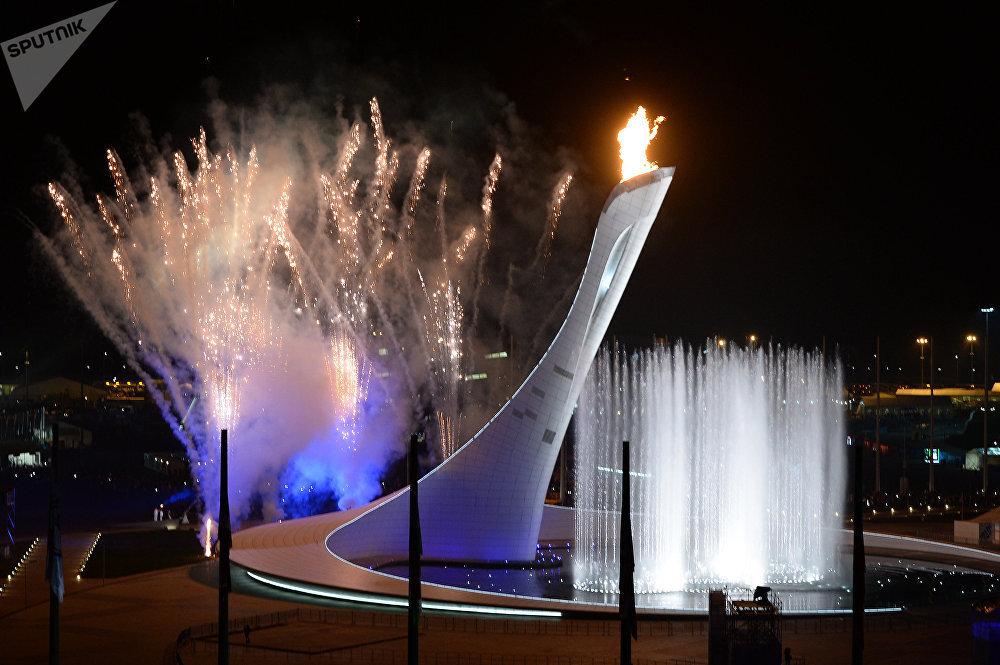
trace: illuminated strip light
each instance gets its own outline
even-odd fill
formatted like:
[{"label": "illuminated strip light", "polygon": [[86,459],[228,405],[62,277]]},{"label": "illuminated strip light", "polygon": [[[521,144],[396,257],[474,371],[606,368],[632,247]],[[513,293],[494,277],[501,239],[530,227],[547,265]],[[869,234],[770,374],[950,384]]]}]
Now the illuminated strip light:
[{"label": "illuminated strip light", "polygon": [[80,567],[76,576],[76,580],[80,581],[83,573],[102,535],[99,531],[95,538]]},{"label": "illuminated strip light", "polygon": [[[262,583],[295,592],[339,600],[397,607],[408,607],[408,600],[395,597],[359,594],[347,591],[337,591],[312,587],[307,587],[271,579],[248,570],[247,575]],[[423,609],[443,611],[512,616],[521,616],[543,618],[562,618],[562,612],[554,610],[524,609],[505,607],[495,607],[424,600],[420,603]]]},{"label": "illuminated strip light", "polygon": [[[357,602],[395,607],[406,607],[409,603],[402,598],[359,594],[346,591],[338,591],[300,586],[268,578],[247,570],[248,576],[262,583],[295,592],[338,600]],[[542,618],[562,618],[563,612],[551,610],[523,609],[462,604],[454,604],[423,600],[421,608],[433,610],[512,616],[522,616]],[[783,615],[806,616],[821,614],[826,615],[845,615],[853,612],[849,609],[784,610]],[[890,607],[888,608],[867,608],[863,611],[867,614],[900,613],[904,611],[902,607]],[[690,611],[690,608],[655,608],[663,610]],[[697,611],[693,613],[706,613],[708,610]]]},{"label": "illuminated strip light", "polygon": [[[884,538],[898,540],[911,543],[926,544],[937,548],[941,548],[957,550],[969,553],[973,559],[996,561],[1000,560],[1000,555],[984,550],[941,542],[927,540],[919,538],[872,532],[865,532],[866,536],[870,535],[879,538]],[[922,553],[929,554],[934,553],[923,550],[906,550],[916,554]],[[842,533],[851,533],[850,531],[842,530]]]},{"label": "illuminated strip light", "polygon": [[[854,611],[850,609],[815,609],[811,610],[782,610],[782,616],[808,616],[820,614],[827,615],[843,615],[850,614]],[[868,614],[901,613],[905,610],[901,607],[889,607],[887,608],[865,608],[863,613]]]},{"label": "illuminated strip light", "polygon": [[41,541],[37,536],[28,549],[22,556],[15,567],[10,574],[8,574],[6,582],[0,585],[0,596],[2,596],[4,592],[20,571],[24,564],[31,555],[36,545]]}]

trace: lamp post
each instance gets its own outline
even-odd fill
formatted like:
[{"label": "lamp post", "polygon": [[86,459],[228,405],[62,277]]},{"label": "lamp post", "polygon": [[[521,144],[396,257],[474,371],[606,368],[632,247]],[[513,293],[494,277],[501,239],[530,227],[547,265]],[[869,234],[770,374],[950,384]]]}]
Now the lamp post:
[{"label": "lamp post", "polygon": [[925,386],[924,377],[924,347],[927,343],[929,339],[922,337],[916,339],[916,341],[920,346],[920,359],[921,363],[920,368],[920,377],[921,375],[920,384],[921,388]]},{"label": "lamp post", "polygon": [[974,335],[967,335],[966,339],[970,345],[970,382],[973,387],[975,383],[974,378],[975,367],[974,366],[974,344],[977,340],[977,337]]},{"label": "lamp post", "polygon": [[929,491],[933,492],[935,488],[934,485],[934,463],[935,465],[934,453],[934,379],[933,379],[935,367],[934,368],[933,338],[930,338],[930,354],[929,358],[930,362],[930,415],[929,422],[930,450],[929,479]]},{"label": "lamp post", "polygon": [[988,485],[988,430],[990,381],[989,374],[988,358],[989,342],[989,315],[994,311],[994,307],[987,307],[980,310],[985,316],[986,326],[986,332],[984,342],[984,419],[983,428],[984,432],[983,441],[983,483],[984,501]]},{"label": "lamp post", "polygon": [[875,385],[876,399],[875,438],[875,493],[878,494],[881,492],[880,478],[881,474],[880,467],[880,413],[881,409],[880,396],[880,336],[876,337],[876,381]]}]

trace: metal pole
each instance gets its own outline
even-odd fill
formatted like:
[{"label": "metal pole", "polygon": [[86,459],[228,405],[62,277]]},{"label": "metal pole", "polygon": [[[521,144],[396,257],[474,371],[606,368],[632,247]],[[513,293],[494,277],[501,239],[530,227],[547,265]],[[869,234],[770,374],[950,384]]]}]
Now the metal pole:
[{"label": "metal pole", "polygon": [[924,343],[920,343],[921,352],[920,359],[921,363],[920,368],[920,374],[921,378],[920,383],[921,388],[925,386],[924,379]]},{"label": "metal pole", "polygon": [[631,664],[631,640],[637,638],[637,621],[634,592],[634,571],[635,565],[631,526],[629,441],[623,441],[622,482],[621,513],[620,542],[619,614],[621,623],[620,632],[621,647],[620,664],[625,665]]},{"label": "metal pole", "polygon": [[854,512],[853,567],[852,620],[852,665],[863,665],[864,638],[865,567],[863,527],[863,504],[862,500],[863,488],[863,443],[858,441],[854,443]]},{"label": "metal pole", "polygon": [[934,354],[933,337],[929,338],[930,348],[930,413],[929,430],[931,458],[929,466],[929,491],[934,492],[934,400]]},{"label": "metal pole", "polygon": [[876,366],[876,412],[875,427],[876,431],[875,452],[875,493],[881,492],[880,477],[880,381],[880,337],[877,335]]},{"label": "metal pole", "polygon": [[567,492],[567,444],[564,438],[560,453],[559,461],[560,467],[559,498],[560,505],[565,506],[566,504]]},{"label": "metal pole", "polygon": [[906,435],[907,435],[906,422],[904,419],[903,430],[903,439],[902,443],[903,447],[902,472],[902,480],[900,489],[908,494],[909,494],[907,457],[908,453]]},{"label": "metal pole", "polygon": [[410,498],[409,531],[409,560],[407,661],[409,665],[417,665],[419,661],[419,633],[421,610],[421,569],[422,541],[420,528],[418,496],[419,467],[417,445],[424,438],[421,432],[411,435],[408,465],[408,474]]},{"label": "metal pole", "polygon": [[[61,547],[58,520],[58,499],[57,482],[59,435],[58,424],[53,423],[50,459],[50,518],[48,542],[46,577],[49,581],[49,664],[54,665],[59,664],[60,640],[59,628],[61,595],[57,590],[62,584]],[[27,573],[25,573],[25,584],[27,584]]]},{"label": "metal pole", "polygon": [[990,386],[988,358],[989,344],[989,315],[993,310],[992,306],[991,308],[981,308],[986,318],[986,333],[984,343],[984,417],[983,427],[984,429],[983,440],[983,483],[984,503],[986,500],[986,494],[988,487],[988,429]]},{"label": "metal pole", "polygon": [[974,374],[975,370],[974,365],[974,346],[975,340],[970,342],[970,385],[974,386],[975,378]]},{"label": "metal pole", "polygon": [[219,563],[219,600],[218,661],[220,665],[228,665],[229,659],[229,617],[228,596],[231,589],[230,550],[232,543],[228,496],[228,475],[227,430],[222,428],[221,433],[220,458],[220,502],[218,540],[220,556]]}]

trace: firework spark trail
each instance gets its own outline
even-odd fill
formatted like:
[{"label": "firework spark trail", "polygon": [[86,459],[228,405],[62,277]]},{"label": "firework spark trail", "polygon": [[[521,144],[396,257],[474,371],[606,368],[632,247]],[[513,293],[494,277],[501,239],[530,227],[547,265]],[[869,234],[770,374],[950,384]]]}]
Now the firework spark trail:
[{"label": "firework spark trail", "polygon": [[[215,487],[219,427],[232,428],[234,489],[242,488],[243,503],[256,490],[269,501],[285,501],[271,482],[307,455],[310,465],[323,458],[334,495],[367,502],[380,490],[369,485],[402,440],[412,414],[433,410],[441,459],[451,455],[459,442],[462,374],[468,361],[467,287],[476,283],[473,305],[478,306],[501,161],[496,155],[483,188],[481,224],[454,228],[472,210],[446,216],[447,179],[442,178],[435,207],[418,205],[430,167],[430,150],[420,149],[406,193],[392,212],[400,160],[385,132],[376,99],[370,104],[374,164],[354,165],[366,132],[355,122],[344,137],[333,170],[320,171],[316,218],[289,219],[297,193],[284,170],[262,165],[254,146],[242,160],[231,148],[214,153],[202,129],[184,153],[178,151],[141,169],[150,176],[131,181],[118,155],[109,149],[106,158],[115,194],[90,198],[90,209],[78,206],[63,187],[53,183],[48,190],[64,224],[54,237],[38,241],[94,319],[146,385],[175,435],[186,444],[197,485]],[[420,256],[418,241],[441,250]],[[207,512],[214,515],[216,497],[205,494]],[[419,225],[423,215],[433,215],[433,228]],[[246,504],[234,506],[237,521]]]},{"label": "firework spark trail", "polygon": [[[64,279],[82,302],[88,303],[90,311],[98,325],[119,350],[146,385],[153,386],[155,377],[160,376],[175,379],[167,382],[169,399],[157,390],[150,393],[177,437],[186,444],[191,442],[190,435],[179,426],[179,421],[170,410],[170,404],[181,404],[179,392],[175,389],[190,375],[179,376],[174,363],[156,355],[144,359],[152,369],[152,373],[145,370],[137,355],[139,345],[131,328],[132,322],[117,300],[105,299],[95,303],[89,300],[92,294],[91,280],[113,284],[119,281],[121,273],[116,271],[110,277],[104,263],[90,264],[88,247],[98,254],[108,250],[107,245],[97,232],[85,236],[73,213],[74,205],[62,186],[50,184],[49,191],[72,238],[71,251],[66,251],[50,238],[38,235],[38,241]],[[191,450],[192,463],[199,459],[197,451]],[[77,261],[83,265],[83,271],[75,267]],[[109,287],[107,294],[120,292]],[[147,343],[145,351],[151,350]],[[127,319],[129,326],[123,325]]]},{"label": "firework spark trail", "polygon": [[484,182],[481,207],[483,214],[483,230],[486,250],[490,248],[490,235],[492,227],[492,215],[493,199],[502,165],[502,159],[500,154],[496,153]]},{"label": "firework spark trail", "polygon": [[[205,433],[221,427],[236,428],[240,414],[240,391],[267,345],[266,290],[259,287],[263,256],[254,251],[256,241],[244,212],[250,210],[250,184],[257,167],[253,155],[242,171],[230,155],[231,179],[225,172],[225,160],[209,153],[203,131],[193,143],[199,166],[193,178],[179,152],[173,159],[180,205],[176,217],[171,211],[171,200],[155,178],[150,179],[148,223],[122,225],[121,218],[138,222],[143,215],[117,154],[108,151],[108,163],[118,196],[114,204],[98,196],[96,217],[84,210],[85,225],[78,224],[65,191],[54,185],[49,190],[73,239],[79,261],[48,242],[42,244],[108,336],[150,388],[161,378],[166,392],[150,391],[177,437],[189,444],[192,464],[203,467],[214,458]],[[183,387],[203,390],[208,402],[203,415],[181,426],[187,404]],[[287,185],[268,224],[274,230],[287,229]],[[89,256],[110,258],[88,268]],[[163,340],[164,333],[181,342],[177,346]],[[222,250],[210,255],[205,252],[212,244]],[[279,239],[289,253],[289,242]],[[110,229],[110,239],[100,229]]]},{"label": "firework spark trail", "polygon": [[534,270],[538,264],[542,263],[542,274],[544,275],[545,267],[550,256],[552,243],[555,238],[559,220],[562,213],[562,206],[574,178],[573,173],[566,173],[560,179],[553,191],[552,198],[549,205],[549,213],[546,226],[537,244],[534,258],[529,270]]},{"label": "firework spark trail", "polygon": [[100,215],[107,223],[114,236],[119,240],[122,238],[122,230],[116,218],[110,209],[103,196],[97,194],[96,199]]},{"label": "firework spark trail", "polygon": [[368,398],[368,392],[373,371],[373,367],[358,350],[353,338],[340,332],[333,335],[329,345],[330,349],[325,359],[328,378],[330,385],[334,411],[338,414],[340,426],[338,430],[343,441],[344,447],[354,453],[359,452],[359,439],[363,425],[362,418],[364,405]]},{"label": "firework spark trail", "polygon": [[484,182],[481,208],[483,213],[483,244],[479,254],[475,286],[472,299],[473,307],[473,313],[470,328],[471,333],[474,337],[478,331],[479,307],[481,288],[485,280],[485,267],[486,255],[490,247],[490,238],[492,227],[492,198],[496,188],[502,164],[501,154],[496,153]]},{"label": "firework spark trail", "polygon": [[442,458],[446,459],[452,455],[457,449],[458,435],[455,415],[446,413],[441,410],[435,412],[438,434],[441,444]]},{"label": "firework spark trail", "polygon": [[86,251],[81,228],[71,210],[69,204],[70,196],[61,185],[54,183],[49,183],[48,187],[48,191],[56,206],[62,218],[65,225],[69,230],[72,235],[74,244],[79,255],[82,261],[89,270],[90,264],[90,259]]},{"label": "firework spark trail", "polygon": [[458,382],[461,378],[462,348],[462,323],[463,317],[460,288],[446,280],[439,283],[436,288],[429,289],[422,275],[418,270],[418,275],[427,306],[424,318],[424,329],[431,358],[431,370],[434,392],[440,407],[437,411],[439,423],[449,425],[439,429],[439,448],[443,460],[455,451],[455,424],[458,419]]},{"label": "firework spark trail", "polygon": [[[427,170],[430,164],[431,150],[425,146],[419,154],[406,199],[401,226],[403,230],[400,234],[400,242],[405,246],[404,263],[401,269],[402,278],[405,293],[410,312],[415,314],[421,310],[417,304],[412,275],[416,270],[413,249],[413,234],[416,212],[421,190],[423,189]],[[431,365],[430,353],[426,343],[426,334],[417,335],[423,352],[422,357],[427,368]],[[423,329],[423,322],[417,315],[415,319]]]},{"label": "firework spark trail", "polygon": [[373,98],[370,103],[373,133],[376,145],[376,170],[371,186],[371,192],[366,206],[370,219],[368,226],[372,235],[372,249],[367,261],[365,280],[365,291],[374,293],[374,283],[377,278],[378,266],[387,261],[384,239],[389,232],[386,221],[390,208],[390,199],[392,188],[395,182],[399,164],[398,155],[394,150],[390,154],[391,142],[385,135],[381,114],[377,99]]},{"label": "firework spark trail", "polygon": [[553,191],[552,198],[549,204],[549,212],[546,223],[538,242],[532,262],[526,270],[519,269],[513,263],[509,264],[507,276],[507,285],[503,296],[498,327],[502,338],[505,334],[510,305],[515,287],[515,273],[527,273],[533,276],[540,262],[542,266],[539,277],[544,278],[545,270],[550,253],[552,241],[555,237],[563,203],[573,180],[573,175],[565,172],[559,180]]},{"label": "firework spark trail", "polygon": [[406,198],[406,202],[403,217],[403,228],[408,239],[412,236],[413,226],[415,219],[415,214],[421,191],[423,187],[426,172],[430,162],[431,152],[429,148],[424,147],[419,154],[416,166]]},{"label": "firework spark trail", "polygon": [[134,215],[135,207],[137,203],[131,185],[124,168],[118,155],[114,150],[108,149],[106,154],[109,170],[112,176],[116,192],[118,206],[119,206],[126,221],[131,222]]},{"label": "firework spark trail", "polygon": [[454,251],[455,257],[455,263],[459,264],[463,263],[468,254],[469,249],[471,245],[476,239],[478,234],[476,227],[470,225],[462,235]]},{"label": "firework spark trail", "polygon": [[444,207],[447,193],[447,181],[446,177],[442,177],[438,192],[436,209],[435,210],[435,228],[439,233],[441,248],[441,256],[443,261],[447,264],[447,259],[448,249],[447,244],[446,223]]}]

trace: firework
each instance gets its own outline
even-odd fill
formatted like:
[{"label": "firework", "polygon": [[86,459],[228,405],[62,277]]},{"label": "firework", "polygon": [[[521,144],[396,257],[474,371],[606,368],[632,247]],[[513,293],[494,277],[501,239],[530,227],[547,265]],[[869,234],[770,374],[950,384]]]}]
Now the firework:
[{"label": "firework", "polygon": [[[251,148],[213,150],[204,129],[192,140],[189,157],[179,151],[142,169],[150,176],[133,180],[115,151],[105,153],[114,195],[93,197],[93,208],[77,204],[64,187],[52,182],[48,190],[62,221],[62,231],[38,239],[58,270],[146,386],[176,436],[186,445],[197,487],[217,487],[218,430],[229,429],[232,447],[230,472],[237,520],[255,492],[288,514],[292,492],[310,493],[322,479],[328,492],[353,502],[368,501],[379,491],[378,475],[410,428],[412,413],[433,412],[433,449],[441,460],[452,454],[461,440],[462,376],[470,368],[466,294],[474,289],[473,306],[477,307],[494,215],[493,202],[502,162],[496,154],[482,188],[481,223],[471,223],[476,207],[459,209],[450,231],[444,209],[449,185],[442,176],[435,206],[422,206],[435,223],[420,226],[420,196],[432,162],[429,148],[418,150],[406,195],[392,197],[400,172],[400,158],[385,130],[378,102],[372,99],[368,129],[354,122],[343,138],[332,168],[318,175],[315,218],[290,219],[299,185]],[[355,162],[369,139],[374,163],[361,167]],[[206,517],[216,515],[218,497],[205,490]]]}]

